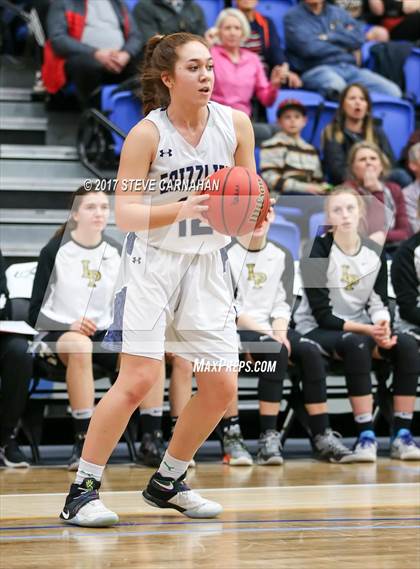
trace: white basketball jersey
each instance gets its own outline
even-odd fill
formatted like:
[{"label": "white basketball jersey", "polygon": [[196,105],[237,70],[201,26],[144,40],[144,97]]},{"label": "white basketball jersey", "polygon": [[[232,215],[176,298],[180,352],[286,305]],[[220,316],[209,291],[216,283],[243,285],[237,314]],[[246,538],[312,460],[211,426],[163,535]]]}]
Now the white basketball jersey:
[{"label": "white basketball jersey", "polygon": [[[150,167],[144,201],[152,205],[162,205],[179,201],[188,197],[192,191],[204,189],[204,179],[221,168],[234,165],[234,154],[238,145],[234,128],[231,108],[214,102],[209,102],[207,107],[209,112],[208,121],[198,145],[195,147],[188,143],[169,120],[166,109],[155,109],[144,118],[154,123],[159,132],[160,139],[156,155]],[[230,242],[230,238],[215,231],[208,225],[197,219],[188,219],[168,226],[135,233],[139,238],[154,247],[187,254],[204,254],[222,248]]]}]

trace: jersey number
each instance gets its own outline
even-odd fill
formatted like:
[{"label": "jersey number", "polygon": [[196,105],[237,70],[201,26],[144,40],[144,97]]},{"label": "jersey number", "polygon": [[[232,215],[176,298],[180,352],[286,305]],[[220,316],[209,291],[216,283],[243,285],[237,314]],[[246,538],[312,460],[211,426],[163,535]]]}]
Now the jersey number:
[{"label": "jersey number", "polygon": [[[213,229],[210,227],[201,225],[201,220],[197,219],[189,219],[187,220],[183,220],[179,222],[179,237],[195,236],[200,235],[209,235],[213,234]],[[188,231],[187,223],[190,227],[190,231]]]}]

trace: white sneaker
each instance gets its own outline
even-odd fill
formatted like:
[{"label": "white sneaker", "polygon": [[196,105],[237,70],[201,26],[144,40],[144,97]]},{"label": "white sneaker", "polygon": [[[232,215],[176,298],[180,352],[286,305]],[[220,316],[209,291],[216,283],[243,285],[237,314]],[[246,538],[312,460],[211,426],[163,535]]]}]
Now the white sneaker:
[{"label": "white sneaker", "polygon": [[377,456],[377,442],[375,438],[371,436],[362,434],[359,437],[354,448],[353,453],[353,462],[376,462]]},{"label": "white sneaker", "polygon": [[401,429],[398,433],[397,437],[392,441],[391,448],[391,458],[402,460],[420,460],[420,448],[416,443],[410,431],[406,429]]},{"label": "white sneaker", "polygon": [[86,527],[107,527],[118,523],[119,519],[117,514],[106,508],[99,498],[98,491],[100,486],[99,482],[92,478],[85,478],[81,484],[72,484],[63,509],[59,517],[66,523]]},{"label": "white sneaker", "polygon": [[204,498],[198,493],[191,490],[184,481],[185,473],[180,479],[176,480],[170,478],[162,477],[157,471],[151,478],[147,487],[142,493],[143,498],[149,505],[159,508],[168,508],[175,509],[190,518],[213,518],[224,510],[220,504]]}]

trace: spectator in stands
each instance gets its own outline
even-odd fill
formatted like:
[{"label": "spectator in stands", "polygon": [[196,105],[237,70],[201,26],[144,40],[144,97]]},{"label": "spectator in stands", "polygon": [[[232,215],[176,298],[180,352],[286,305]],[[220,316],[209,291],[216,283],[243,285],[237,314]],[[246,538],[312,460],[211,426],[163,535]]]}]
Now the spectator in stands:
[{"label": "spectator in stands", "polygon": [[202,8],[195,2],[191,0],[139,0],[133,11],[133,15],[143,40],[146,42],[152,37],[157,34],[165,35],[180,32],[187,32],[203,36],[207,27],[205,17]]},{"label": "spectator in stands", "polygon": [[321,164],[317,150],[300,136],[306,124],[306,110],[300,101],[293,99],[286,99],[279,106],[277,112],[278,123],[281,130],[271,138],[263,142],[260,153],[260,170],[271,192],[275,192],[279,194],[323,194],[329,185],[324,183]]},{"label": "spectator in stands", "polygon": [[397,97],[401,97],[401,90],[396,84],[367,69],[362,69],[357,66],[354,52],[359,50],[364,40],[364,36],[361,24],[349,16],[346,11],[323,0],[303,0],[300,4],[293,8],[286,14],[284,21],[288,59],[293,69],[300,73],[305,88],[320,92],[323,96],[336,98],[348,83],[357,82],[362,84],[369,89]]},{"label": "spectator in stands", "polygon": [[372,418],[372,393],[371,374],[373,358],[385,359],[393,368],[393,418],[391,448],[391,458],[403,460],[420,460],[420,450],[410,432],[416,396],[419,368],[419,357],[415,340],[407,334],[392,334],[387,292],[387,266],[385,257],[376,243],[359,235],[359,227],[364,215],[364,204],[360,196],[352,188],[340,187],[327,196],[325,203],[327,220],[332,228],[331,232],[316,238],[302,258],[300,266],[304,287],[303,297],[294,317],[298,332],[319,345],[332,358],[343,359],[344,372],[358,434],[354,452],[358,461],[367,462],[376,462],[377,447]]},{"label": "spectator in stands", "polygon": [[361,22],[365,40],[370,41],[385,42],[389,41],[389,35],[388,31],[384,26],[372,25],[369,23],[371,18],[369,11],[368,0],[328,0],[330,3],[340,7],[346,11],[354,19]]},{"label": "spectator in stands", "polygon": [[413,233],[420,232],[420,218],[418,214],[418,209],[420,201],[420,143],[417,143],[409,149],[408,154],[409,166],[415,177],[415,181],[411,184],[403,189],[403,194],[405,202],[407,214]]},{"label": "spectator in stands", "polygon": [[299,76],[295,73],[291,71],[280,43],[280,39],[275,25],[272,19],[263,15],[255,9],[258,4],[258,0],[236,0],[236,7],[245,14],[250,26],[251,32],[248,38],[243,42],[242,46],[249,49],[258,55],[265,66],[269,74],[274,68],[278,68],[281,73],[281,83],[286,86],[292,89],[296,89],[302,87],[302,82]]},{"label": "spectator in stands", "polygon": [[[381,244],[394,245],[408,238],[411,233],[406,211],[402,190],[398,185],[392,182],[385,182],[385,178],[390,166],[387,158],[375,144],[367,142],[361,142],[356,144],[351,148],[348,159],[350,179],[345,184],[357,190],[361,195],[372,196],[376,200],[370,199],[367,215],[367,232],[370,238]],[[393,247],[388,247],[390,252]]]},{"label": "spectator in stands", "polygon": [[[247,49],[241,47],[241,43],[249,37],[250,27],[246,18],[241,11],[231,8],[222,11],[219,15],[216,24],[219,43],[211,47],[211,53],[214,61],[215,81],[212,97],[215,101],[243,111],[251,117],[251,100],[254,94],[264,106],[269,106],[275,101],[282,77],[278,69],[273,69],[269,81],[266,75],[262,64],[258,56]],[[258,123],[253,123],[257,145],[262,140],[272,135],[273,130],[271,125]]]},{"label": "spectator in stands", "polygon": [[120,246],[104,235],[109,216],[109,199],[103,191],[88,192],[82,187],[74,193],[74,203],[69,221],[61,227],[40,253],[30,305],[30,324],[41,331],[47,331],[42,340],[50,347],[49,351],[58,356],[57,365],[66,367],[66,380],[73,420],[75,436],[75,443],[68,466],[70,470],[77,470],[84,439],[94,407],[94,383],[92,362],[96,363],[112,374],[116,368],[117,354],[102,351],[100,344],[112,319],[113,296],[120,262]]},{"label": "spectator in stands", "polygon": [[[393,287],[396,295],[397,307],[395,317],[395,327],[398,331],[408,333],[416,339],[420,349],[420,225],[417,231],[410,239],[401,244],[396,253],[391,266],[391,275]],[[418,202],[417,219],[420,220],[420,199]]]},{"label": "spectator in stands", "polygon": [[420,0],[368,0],[369,8],[372,14],[379,17],[379,22],[388,30],[392,40],[401,40],[418,41],[420,38]]},{"label": "spectator in stands", "polygon": [[137,29],[136,25],[123,0],[55,0],[51,3],[48,15],[48,41],[44,49],[43,80],[48,92],[53,94],[60,90],[69,81],[73,82],[82,105],[86,106],[90,103],[89,99],[96,88],[105,83],[120,83],[136,74],[139,57],[144,41]]},{"label": "spectator in stands", "polygon": [[[300,370],[303,389],[303,398],[308,415],[309,428],[312,434],[315,454],[320,458],[338,463],[353,462],[353,453],[346,448],[330,429],[326,399],[326,375],[322,356],[314,344],[301,340],[301,336],[289,326],[293,301],[294,264],[289,250],[266,240],[270,224],[274,217],[273,213],[254,234],[242,236],[228,249],[228,257],[238,297],[238,328],[243,349],[257,366],[260,433],[256,463],[262,465],[278,465],[283,463],[282,450],[277,424],[285,377],[290,359]],[[222,421],[224,462],[233,466],[252,464],[252,458],[244,443],[239,423],[237,398],[231,403]],[[268,363],[276,366],[271,369],[264,367]]]},{"label": "spectator in stands", "polygon": [[[2,332],[0,336],[0,374],[1,396],[0,433],[0,466],[16,468],[29,467],[29,462],[18,445],[16,438],[19,422],[24,412],[28,395],[29,382],[33,372],[32,356],[28,351],[28,340],[22,335]],[[10,320],[10,304],[5,271],[4,259],[0,250],[0,320]]]},{"label": "spectator in stands", "polygon": [[[394,153],[387,137],[381,126],[376,122],[372,115],[372,102],[368,91],[362,84],[354,83],[347,86],[341,93],[339,106],[333,120],[324,130],[322,136],[323,163],[325,174],[329,181],[335,185],[342,183],[345,179],[348,154],[350,149],[355,143],[363,141],[375,143],[387,157],[391,165],[395,164]],[[400,168],[394,168],[390,173],[389,179],[404,187],[410,182],[410,178],[406,171]]]}]

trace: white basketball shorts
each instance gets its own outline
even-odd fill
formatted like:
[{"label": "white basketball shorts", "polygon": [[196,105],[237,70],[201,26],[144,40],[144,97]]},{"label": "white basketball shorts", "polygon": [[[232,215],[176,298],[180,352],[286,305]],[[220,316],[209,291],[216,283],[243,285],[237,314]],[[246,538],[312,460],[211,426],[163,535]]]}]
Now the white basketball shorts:
[{"label": "white basketball shorts", "polygon": [[113,322],[105,337],[104,343],[110,350],[162,360],[165,352],[171,352],[193,362],[198,360],[216,364],[223,362],[230,366],[236,366],[238,359],[238,344],[235,319],[236,315],[234,303],[232,282],[226,253],[224,249],[201,255],[181,254],[149,246],[133,233],[126,236],[114,305],[114,317]]}]

